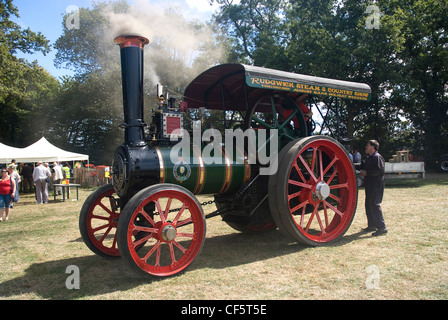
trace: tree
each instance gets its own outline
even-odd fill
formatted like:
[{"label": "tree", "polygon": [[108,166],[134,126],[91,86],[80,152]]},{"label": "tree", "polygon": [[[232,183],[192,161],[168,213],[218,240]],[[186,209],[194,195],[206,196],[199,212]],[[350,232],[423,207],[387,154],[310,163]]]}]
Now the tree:
[{"label": "tree", "polygon": [[123,33],[137,32],[149,38],[150,44],[145,47],[145,113],[148,118],[157,101],[155,88],[158,83],[169,88],[170,92],[179,95],[195,75],[221,60],[220,48],[214,45],[214,40],[210,25],[195,21],[188,21],[177,8],[168,7],[162,12],[159,7],[142,7],[143,3],[138,7],[130,5],[124,0],[112,2],[96,2],[91,9],[81,8],[79,12],[80,20],[80,28],[69,29],[65,28],[65,16],[63,21],[64,33],[56,42],[55,46],[58,51],[55,60],[57,66],[70,68],[76,72],[74,79],[66,79],[52,116],[48,118],[49,132],[56,140],[63,141],[72,149],[83,148],[77,151],[89,152],[92,159],[97,162],[109,163],[112,159],[114,149],[122,142],[123,133],[118,127],[123,121],[120,57],[120,51],[113,41],[115,37]]},{"label": "tree", "polygon": [[[342,0],[242,0],[235,4],[232,0],[213,0],[221,5],[215,19],[231,39],[234,60],[293,72],[366,83],[372,87],[372,102],[363,104],[339,101],[341,129],[344,135],[355,137],[355,144],[362,145],[370,138],[379,139],[386,156],[392,154],[399,145],[419,149],[418,143],[423,142],[430,154],[446,147],[446,139],[440,139],[447,132],[446,107],[447,92],[446,65],[447,43],[446,39],[447,11],[446,1],[410,1],[380,0],[376,1]],[[374,12],[379,29],[368,25]],[[367,9],[374,4],[375,12]],[[417,131],[425,136],[416,136]]]},{"label": "tree", "polygon": [[0,5],[0,105],[2,112],[0,119],[0,141],[10,145],[23,146],[33,142],[34,136],[28,125],[33,118],[36,108],[52,99],[52,95],[58,86],[57,81],[35,62],[31,63],[23,59],[18,59],[15,55],[17,51],[28,53],[39,51],[45,54],[50,50],[49,41],[40,33],[35,33],[28,28],[24,30],[18,25],[10,20],[11,15],[19,17],[17,8],[13,5],[12,0],[1,0]]},{"label": "tree", "polygon": [[447,32],[448,20],[448,6],[446,1],[431,0],[425,1],[417,0],[403,3],[395,15],[404,22],[401,31],[406,40],[403,44],[403,50],[397,55],[401,69],[399,78],[395,85],[395,89],[391,98],[396,103],[402,105],[406,116],[412,121],[414,130],[422,134],[415,141],[420,143],[429,166],[433,167],[438,156],[448,151],[448,137],[447,133],[448,123],[448,36]]}]

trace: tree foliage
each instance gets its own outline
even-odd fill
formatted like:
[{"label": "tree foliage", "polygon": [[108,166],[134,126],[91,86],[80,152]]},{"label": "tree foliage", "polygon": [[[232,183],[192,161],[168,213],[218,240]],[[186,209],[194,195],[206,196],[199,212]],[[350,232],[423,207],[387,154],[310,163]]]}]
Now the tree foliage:
[{"label": "tree foliage", "polygon": [[40,33],[35,33],[28,28],[24,30],[10,19],[13,16],[19,17],[17,8],[13,5],[12,0],[1,0],[0,5],[0,108],[1,112],[0,123],[0,141],[4,143],[19,146],[24,146],[34,141],[35,136],[30,129],[29,123],[33,123],[35,113],[37,109],[51,102],[58,89],[58,81],[35,62],[31,63],[23,59],[19,59],[14,55],[19,51],[30,53],[39,51],[45,54],[50,50],[49,41]]},{"label": "tree foliage", "polygon": [[[340,128],[344,136],[355,136],[355,143],[361,146],[369,139],[375,138],[380,141],[387,156],[402,147],[411,148],[414,152],[423,149],[430,162],[439,154],[448,151],[446,135],[447,122],[447,40],[446,36],[447,16],[447,2],[439,0],[426,1],[420,0],[405,1],[387,0],[370,1],[362,0],[243,0],[236,2],[229,0],[213,0],[221,5],[215,19],[231,39],[233,60],[293,72],[366,83],[372,87],[372,102],[363,104],[340,101]],[[366,10],[373,4],[379,9],[379,28],[367,28],[373,12]],[[335,126],[337,119],[330,119]]]},{"label": "tree foliage", "polygon": [[[74,151],[89,153],[95,162],[110,163],[113,150],[122,140],[122,132],[117,126],[123,121],[119,51],[110,35],[112,30],[121,26],[112,18],[123,17],[122,23],[137,22],[141,31],[152,30],[150,44],[145,51],[145,117],[150,118],[150,110],[155,103],[155,84],[160,83],[180,94],[191,80],[202,71],[213,65],[225,62],[242,62],[286,71],[370,84],[372,91],[372,100],[369,104],[329,99],[323,101],[333,110],[338,107],[339,117],[329,116],[328,120],[333,128],[338,127],[342,136],[354,137],[354,145],[362,149],[367,139],[375,138],[379,140],[386,158],[399,149],[408,148],[415,153],[421,152],[431,165],[437,156],[448,151],[448,42],[446,29],[448,25],[448,5],[445,0],[238,0],[209,0],[220,5],[211,22],[190,21],[179,9],[170,7],[164,12],[145,8],[146,12],[141,12],[124,0],[95,2],[90,9],[80,8],[80,28],[67,29],[65,25],[66,16],[61,20],[65,30],[53,46],[57,50],[55,64],[60,67],[75,70],[75,76],[57,81],[36,63],[19,59],[14,55],[19,51],[30,53],[39,51],[45,54],[52,48],[43,35],[21,27],[10,20],[11,16],[19,16],[12,0],[0,0],[0,105],[2,112],[0,119],[0,142],[23,147],[43,135],[59,146]],[[374,4],[381,16],[373,16],[380,28],[367,28],[373,14],[368,8]]]},{"label": "tree foliage", "polygon": [[[139,28],[132,26],[132,30],[150,38],[150,43],[145,49],[145,113],[147,122],[151,115],[151,111],[156,105],[156,85],[160,83],[169,88],[172,93],[180,95],[188,84],[199,72],[218,62],[221,55],[209,53],[218,51],[214,44],[209,25],[194,20],[190,22],[177,8],[167,7],[164,12],[140,12],[125,0],[110,2],[97,2],[90,8],[80,8],[80,27],[68,30],[65,26],[65,16],[62,22],[64,26],[63,35],[54,43],[57,50],[55,62],[57,66],[73,69],[76,73],[74,78],[65,80],[55,105],[53,115],[47,119],[47,132],[60,142],[77,151],[87,152],[95,162],[110,163],[115,149],[123,141],[123,132],[119,127],[123,120],[120,56],[120,51],[113,41],[122,24],[136,24]],[[194,45],[198,48],[191,48],[187,45]],[[151,21],[151,17],[158,22]]]}]

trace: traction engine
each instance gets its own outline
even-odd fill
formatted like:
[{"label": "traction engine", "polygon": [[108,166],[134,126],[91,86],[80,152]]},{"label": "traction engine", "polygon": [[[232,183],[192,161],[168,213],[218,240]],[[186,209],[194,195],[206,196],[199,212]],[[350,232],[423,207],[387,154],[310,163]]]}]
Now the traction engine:
[{"label": "traction engine", "polygon": [[[357,186],[355,170],[346,151],[341,144],[331,137],[311,134],[303,102],[308,96],[326,96],[360,100],[370,100],[370,88],[363,84],[313,77],[246,65],[232,64],[216,66],[199,75],[185,90],[183,101],[179,103],[158,89],[159,104],[153,113],[150,125],[145,124],[143,114],[143,47],[150,42],[146,38],[135,35],[121,35],[114,40],[120,47],[121,56],[124,120],[124,143],[116,149],[112,167],[112,183],[99,188],[86,199],[80,214],[79,226],[84,243],[95,253],[104,257],[122,257],[133,269],[146,275],[167,276],[177,274],[189,266],[200,254],[206,236],[206,219],[219,215],[229,225],[240,232],[255,233],[279,229],[285,236],[309,246],[319,246],[331,244],[341,238],[349,228],[355,214],[357,202]],[[231,146],[215,141],[185,144],[181,154],[175,146],[190,133],[184,129],[186,106],[222,111],[223,126],[227,129],[240,130],[244,137],[235,136]],[[250,147],[238,140],[247,140],[254,136],[256,146],[265,141],[264,150],[278,169],[266,174],[262,173],[271,163],[263,162],[258,153],[252,158]],[[205,216],[202,205],[195,196],[199,194],[213,195],[217,210]]]}]

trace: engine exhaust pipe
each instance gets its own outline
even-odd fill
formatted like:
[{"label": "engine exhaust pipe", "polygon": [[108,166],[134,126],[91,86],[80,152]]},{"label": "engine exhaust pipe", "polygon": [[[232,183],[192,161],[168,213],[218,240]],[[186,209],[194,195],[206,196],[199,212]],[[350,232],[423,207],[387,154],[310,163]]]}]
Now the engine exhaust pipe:
[{"label": "engine exhaust pipe", "polygon": [[149,43],[148,39],[142,36],[136,35],[125,35],[118,36],[114,39],[114,43],[120,46],[122,77],[123,98],[124,118],[124,122],[122,125],[125,129],[125,144],[134,147],[142,147],[146,145],[144,130],[145,125],[143,111],[144,102],[143,97],[143,66],[144,62],[143,55],[143,49],[145,45]]}]

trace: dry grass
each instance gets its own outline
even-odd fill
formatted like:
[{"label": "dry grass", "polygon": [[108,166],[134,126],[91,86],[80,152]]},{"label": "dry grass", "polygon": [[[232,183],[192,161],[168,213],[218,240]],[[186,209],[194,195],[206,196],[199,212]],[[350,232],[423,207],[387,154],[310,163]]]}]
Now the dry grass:
[{"label": "dry grass", "polygon": [[[103,259],[90,252],[81,239],[78,229],[78,214],[84,200],[92,190],[80,190],[81,201],[53,202],[46,205],[33,205],[33,196],[23,196],[12,213],[9,221],[0,223],[0,238],[2,242],[0,253],[0,299],[244,299],[437,299],[448,299],[448,176],[437,179],[392,181],[386,187],[383,209],[389,232],[386,236],[375,238],[359,232],[365,225],[364,190],[360,189],[357,214],[349,231],[341,241],[330,247],[310,248],[291,242],[276,231],[264,234],[245,235],[231,229],[218,217],[207,220],[207,237],[201,255],[187,271],[175,277],[159,279],[143,278],[129,270],[121,259]],[[80,268],[81,281],[79,290],[68,290],[64,284],[68,276],[65,272],[69,265],[76,265]],[[206,212],[214,211],[214,206],[207,206]],[[372,283],[376,284],[377,288],[369,288]],[[371,282],[373,276],[379,282]],[[207,197],[200,197],[203,202]]]}]

